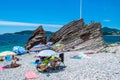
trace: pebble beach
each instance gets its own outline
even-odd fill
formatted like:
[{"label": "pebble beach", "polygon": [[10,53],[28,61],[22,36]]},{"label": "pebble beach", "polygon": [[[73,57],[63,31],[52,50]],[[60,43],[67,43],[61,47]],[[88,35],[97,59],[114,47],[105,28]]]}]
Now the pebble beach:
[{"label": "pebble beach", "polygon": [[[22,60],[16,62],[22,65],[21,66],[17,68],[13,68],[9,69],[0,70],[0,80],[25,80],[25,72],[30,71],[32,71],[36,73],[36,74],[40,77],[33,80],[120,80],[120,54],[118,53],[102,53],[90,54],[86,54],[88,55],[86,56],[90,58],[82,57],[81,59],[75,59],[69,58],[74,55],[78,55],[82,52],[80,51],[72,51],[68,52],[64,52],[65,59],[64,62],[66,67],[62,69],[53,71],[54,72],[46,72],[42,73],[37,71],[34,65],[29,63],[32,62],[33,62],[37,59],[33,57],[37,54],[27,54],[19,56],[16,56]],[[2,66],[10,64],[9,62],[3,61],[4,62],[0,62],[0,66]],[[61,65],[62,67],[62,64]]]}]

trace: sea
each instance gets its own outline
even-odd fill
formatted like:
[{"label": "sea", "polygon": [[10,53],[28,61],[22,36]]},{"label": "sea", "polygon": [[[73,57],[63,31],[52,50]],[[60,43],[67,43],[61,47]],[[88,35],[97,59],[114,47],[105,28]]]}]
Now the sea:
[{"label": "sea", "polygon": [[[27,41],[31,35],[29,34],[3,34],[5,35],[0,35],[0,52],[5,51],[12,51],[13,47],[15,46],[19,46],[24,47]],[[120,36],[103,36],[104,42],[107,44],[112,44],[118,42],[120,42]],[[52,35],[47,35],[45,36],[49,37]]]}]

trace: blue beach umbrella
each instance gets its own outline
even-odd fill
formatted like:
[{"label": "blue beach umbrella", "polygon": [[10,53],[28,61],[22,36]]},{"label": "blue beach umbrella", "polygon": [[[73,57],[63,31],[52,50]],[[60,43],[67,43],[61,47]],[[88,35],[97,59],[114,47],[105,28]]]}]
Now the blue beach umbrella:
[{"label": "blue beach umbrella", "polygon": [[14,46],[13,48],[13,52],[17,53],[18,54],[24,54],[26,52],[25,48],[18,46]]},{"label": "blue beach umbrella", "polygon": [[46,45],[50,47],[51,47],[53,43],[51,42],[47,42],[47,44]]}]

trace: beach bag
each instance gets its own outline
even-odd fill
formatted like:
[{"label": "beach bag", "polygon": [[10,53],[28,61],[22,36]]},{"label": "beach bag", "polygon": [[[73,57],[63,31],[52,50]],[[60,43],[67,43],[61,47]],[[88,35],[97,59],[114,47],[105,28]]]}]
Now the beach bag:
[{"label": "beach bag", "polygon": [[0,61],[3,61],[4,60],[3,57],[0,57]]}]

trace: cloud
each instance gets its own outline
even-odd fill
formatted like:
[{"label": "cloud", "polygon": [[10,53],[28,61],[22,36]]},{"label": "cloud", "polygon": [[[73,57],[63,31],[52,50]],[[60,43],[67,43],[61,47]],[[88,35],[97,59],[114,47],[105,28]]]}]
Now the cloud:
[{"label": "cloud", "polygon": [[63,25],[50,24],[44,24],[32,23],[19,22],[7,21],[0,20],[0,25],[15,26],[25,26],[23,27],[28,26],[32,26],[30,27],[34,26],[33,27],[41,25],[44,27],[45,26],[46,27],[50,27],[59,28],[63,26]]},{"label": "cloud", "polygon": [[108,19],[106,19],[102,21],[106,22],[110,22],[112,21]]}]

